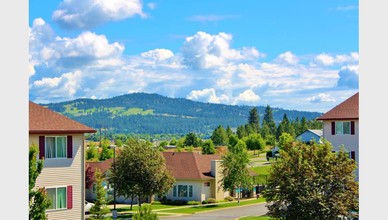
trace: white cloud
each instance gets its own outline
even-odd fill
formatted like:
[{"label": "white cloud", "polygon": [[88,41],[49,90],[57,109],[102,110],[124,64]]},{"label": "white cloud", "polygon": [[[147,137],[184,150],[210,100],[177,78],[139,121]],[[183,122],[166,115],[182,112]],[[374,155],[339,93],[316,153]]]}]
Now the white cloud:
[{"label": "white cloud", "polygon": [[337,83],[338,87],[341,87],[350,88],[354,89],[359,87],[359,80],[358,65],[349,65],[351,66],[346,66],[342,67],[338,74],[339,76],[338,82]]},{"label": "white cloud", "polygon": [[59,4],[58,9],[53,12],[52,17],[53,21],[57,22],[61,27],[71,29],[88,29],[93,28],[104,23],[112,21],[117,21],[129,18],[138,15],[141,17],[146,17],[146,14],[142,10],[142,0],[84,0],[80,1],[74,0],[65,0]]},{"label": "white cloud", "polygon": [[319,54],[319,55],[315,57],[314,62],[319,65],[323,65],[326,66],[342,64],[347,63],[352,63],[350,64],[358,63],[359,59],[359,56],[357,52],[351,52],[349,55],[345,54],[343,54],[332,56],[325,53]]},{"label": "white cloud", "polygon": [[334,58],[332,56],[322,53],[324,54],[319,54],[315,59],[316,63],[327,66],[330,65],[332,65],[334,62]]},{"label": "white cloud", "polygon": [[335,99],[328,94],[322,93],[321,93],[317,95],[307,99],[309,102],[313,103],[330,102],[335,102]]},{"label": "white cloud", "polygon": [[157,61],[162,61],[170,58],[174,56],[174,53],[172,51],[165,49],[153,49],[155,50],[146,51],[148,52],[141,53],[141,56],[146,58],[150,58]]},{"label": "white cloud", "polygon": [[148,3],[147,5],[149,9],[150,8],[152,10],[156,8],[157,7],[156,3],[150,2],[152,3]]},{"label": "white cloud", "polygon": [[284,53],[279,55],[276,60],[277,62],[289,64],[294,65],[298,63],[299,61],[299,60],[296,55],[295,55],[289,51],[287,51]]},{"label": "white cloud", "polygon": [[198,101],[213,103],[218,103],[225,102],[229,101],[229,98],[225,95],[221,95],[219,98],[216,94],[216,92],[214,88],[210,88],[208,89],[198,90],[194,90],[190,92],[190,94],[185,98],[193,100]]},{"label": "white cloud", "polygon": [[251,48],[247,47],[241,50],[231,49],[230,47],[230,43],[232,39],[232,35],[225,33],[220,33],[216,35],[211,35],[207,33],[203,32],[199,32],[194,35],[186,38],[182,48],[183,60],[185,64],[192,67],[196,69],[203,69],[214,68],[219,67],[224,65],[228,62],[250,60],[258,58],[260,54],[255,48]]},{"label": "white cloud", "polygon": [[251,89],[248,89],[238,95],[235,99],[234,104],[241,104],[254,105],[258,105],[258,101],[260,100],[260,96],[256,95]]}]

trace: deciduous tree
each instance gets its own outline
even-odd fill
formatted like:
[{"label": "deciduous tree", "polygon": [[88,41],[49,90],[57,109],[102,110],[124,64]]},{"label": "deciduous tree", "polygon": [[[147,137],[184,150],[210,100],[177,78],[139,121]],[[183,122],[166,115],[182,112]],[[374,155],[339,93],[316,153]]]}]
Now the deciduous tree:
[{"label": "deciduous tree", "polygon": [[29,219],[34,220],[44,220],[48,218],[45,212],[48,207],[50,206],[51,202],[47,197],[46,192],[44,188],[36,188],[35,186],[37,178],[41,172],[44,164],[44,160],[39,160],[37,159],[39,152],[38,147],[34,144],[29,147]]},{"label": "deciduous tree", "polygon": [[202,154],[215,154],[216,150],[214,145],[211,139],[208,139],[210,140],[206,140],[203,144],[202,149]]},{"label": "deciduous tree", "polygon": [[280,152],[280,159],[275,162],[271,170],[266,189],[263,194],[267,201],[268,215],[275,218],[284,219],[337,219],[338,215],[348,216],[351,210],[358,210],[358,184],[355,180],[355,172],[356,166],[355,161],[349,158],[343,147],[338,153],[332,153],[332,145],[326,141],[322,144],[313,143],[311,146],[298,141],[293,144],[286,144]]}]

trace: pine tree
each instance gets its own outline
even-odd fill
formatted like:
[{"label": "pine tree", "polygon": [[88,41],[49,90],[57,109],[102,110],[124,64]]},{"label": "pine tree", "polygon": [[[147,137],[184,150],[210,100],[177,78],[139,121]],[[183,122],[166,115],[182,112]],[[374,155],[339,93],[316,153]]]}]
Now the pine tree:
[{"label": "pine tree", "polygon": [[259,121],[259,115],[256,107],[255,107],[253,108],[249,111],[249,113],[248,124],[252,125],[255,131],[256,134],[258,132],[260,128]]},{"label": "pine tree", "polygon": [[270,134],[274,136],[276,136],[276,124],[274,120],[272,110],[269,105],[267,105],[264,116],[263,121],[263,127],[265,123],[268,126]]},{"label": "pine tree", "polygon": [[96,186],[96,200],[94,204],[95,205],[91,207],[90,212],[92,215],[92,219],[104,219],[106,214],[110,213],[110,209],[107,207],[106,192],[102,184],[103,179],[101,173],[99,169],[96,169],[95,172],[94,179]]},{"label": "pine tree", "polygon": [[39,151],[37,146],[33,144],[29,149],[29,220],[46,220],[47,218],[45,211],[51,204],[51,201],[47,197],[45,189],[43,188],[36,189],[35,185],[37,177],[38,177],[42,170],[44,162],[43,160],[37,160],[38,155]]}]

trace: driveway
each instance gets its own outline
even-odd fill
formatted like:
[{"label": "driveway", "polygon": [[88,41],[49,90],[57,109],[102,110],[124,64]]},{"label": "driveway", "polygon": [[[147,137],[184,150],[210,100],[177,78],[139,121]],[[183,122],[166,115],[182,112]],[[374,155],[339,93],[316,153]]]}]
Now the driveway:
[{"label": "driveway", "polygon": [[268,211],[266,207],[265,208],[266,203],[261,203],[259,204],[247,205],[245,206],[229,208],[222,209],[211,211],[203,212],[195,214],[189,215],[185,215],[164,217],[160,216],[158,217],[162,220],[176,220],[180,219],[187,220],[215,220],[213,219],[222,220],[234,220],[240,217],[247,216],[258,216],[265,215]]}]

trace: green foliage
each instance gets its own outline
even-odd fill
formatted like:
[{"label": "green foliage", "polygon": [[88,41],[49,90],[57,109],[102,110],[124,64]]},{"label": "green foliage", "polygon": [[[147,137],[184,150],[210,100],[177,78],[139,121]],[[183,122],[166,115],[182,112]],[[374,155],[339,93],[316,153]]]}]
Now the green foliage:
[{"label": "green foliage", "polygon": [[237,135],[234,134],[229,137],[229,142],[228,146],[235,146],[237,143],[239,139]]},{"label": "green foliage", "polygon": [[230,201],[228,202],[233,201],[234,201],[234,198],[232,196],[228,196],[223,199],[226,201]]},{"label": "green foliage", "polygon": [[130,146],[123,147],[121,151],[117,154],[116,163],[111,169],[111,174],[108,178],[108,180],[115,188],[118,195],[122,195],[127,198],[131,198],[137,196],[141,199],[149,196],[162,194],[167,192],[173,185],[175,181],[170,172],[166,167],[164,157],[157,149],[147,146],[146,142],[137,140],[139,141],[133,141]]},{"label": "green foliage", "polygon": [[171,145],[175,146],[177,143],[177,141],[175,137],[171,139],[170,144]]},{"label": "green foliage", "polygon": [[115,145],[118,147],[122,147],[123,145],[123,141],[120,139],[116,139],[115,141]]},{"label": "green foliage", "polygon": [[276,124],[274,120],[273,113],[271,107],[268,105],[267,105],[264,116],[263,121],[263,128],[264,126],[264,125],[268,127],[269,130],[267,131],[270,132],[263,137],[266,138],[268,134],[276,136]]},{"label": "green foliage", "polygon": [[225,129],[224,129],[222,125],[219,125],[213,132],[213,134],[211,136],[211,140],[213,141],[214,145],[219,146],[227,146],[228,144],[228,136]]},{"label": "green foliage", "polygon": [[94,142],[90,142],[89,146],[87,147],[86,154],[86,160],[89,161],[98,161],[99,159],[99,155],[98,148],[95,144]]},{"label": "green foliage", "polygon": [[206,140],[203,144],[202,149],[202,154],[215,154],[216,150],[214,145],[211,139],[208,139],[210,140]]},{"label": "green foliage", "polygon": [[187,205],[198,205],[202,203],[199,201],[189,201],[188,200]]},{"label": "green foliage", "polygon": [[259,129],[259,115],[256,107],[252,108],[249,112],[248,124],[249,124],[253,127],[254,131],[255,134]]},{"label": "green foliage", "polygon": [[188,133],[185,137],[185,139],[183,145],[186,146],[200,147],[201,145],[201,143],[199,139],[195,133],[192,132]]},{"label": "green foliage", "polygon": [[167,146],[168,144],[168,142],[166,141],[162,141],[161,143],[160,141],[159,147],[163,148]]},{"label": "green foliage", "polygon": [[29,220],[46,220],[47,216],[45,212],[47,208],[51,205],[51,201],[47,197],[46,192],[44,188],[38,188],[37,190],[35,186],[37,178],[41,172],[44,164],[43,160],[37,160],[39,153],[39,148],[34,144],[29,147]]},{"label": "green foliage", "polygon": [[132,219],[135,220],[157,220],[159,219],[156,213],[153,213],[152,210],[151,205],[144,205],[140,207],[137,213],[132,216]]},{"label": "green foliage", "polygon": [[[228,147],[228,152],[222,156],[221,167],[223,177],[221,180],[221,184],[224,190],[232,191],[237,188],[252,188],[252,178],[248,170],[249,158],[245,143],[243,140],[239,140],[236,145]],[[238,197],[238,201],[240,202],[240,197]]]},{"label": "green foliage", "polygon": [[113,150],[109,148],[110,144],[110,141],[107,139],[103,139],[101,144],[102,148],[99,158],[100,161],[103,161],[109,159],[113,157]]},{"label": "green foliage", "polygon": [[94,177],[95,182],[96,186],[96,199],[93,206],[90,208],[91,218],[92,219],[104,219],[106,215],[110,212],[110,209],[107,207],[106,192],[102,184],[103,178],[99,169],[96,169]]},{"label": "green foliage", "polygon": [[275,218],[288,219],[337,219],[338,215],[348,216],[350,210],[358,210],[358,184],[355,180],[355,173],[356,165],[354,160],[350,159],[343,148],[337,153],[332,153],[332,145],[326,141],[322,144],[313,143],[312,145],[307,145],[301,142],[296,142],[295,146],[285,145],[283,150],[280,150],[280,158],[273,164],[266,188],[263,194],[267,201],[268,215]]},{"label": "green foliage", "polygon": [[280,149],[284,149],[287,145],[292,145],[292,144],[294,140],[294,138],[288,133],[282,133],[280,137],[279,136],[279,140],[278,145]]},{"label": "green foliage", "polygon": [[249,150],[259,150],[264,149],[265,145],[266,147],[266,143],[265,141],[261,136],[260,134],[252,133],[254,134],[249,134],[249,136],[248,137],[244,137],[243,140],[245,141],[246,145]]}]

